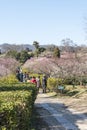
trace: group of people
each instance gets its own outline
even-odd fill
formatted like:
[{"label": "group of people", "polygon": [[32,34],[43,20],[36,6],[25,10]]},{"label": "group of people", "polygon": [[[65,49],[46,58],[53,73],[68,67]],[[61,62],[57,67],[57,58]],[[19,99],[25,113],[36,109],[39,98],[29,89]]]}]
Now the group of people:
[{"label": "group of people", "polygon": [[39,88],[42,88],[44,94],[45,92],[46,94],[47,81],[47,77],[44,75],[43,74],[42,81],[40,80],[40,76],[36,77],[32,76],[34,77],[29,77],[29,74],[25,72],[24,74],[21,69],[17,69],[16,74],[17,79],[21,82],[30,82],[35,84],[38,90],[39,93]]},{"label": "group of people", "polygon": [[19,81],[22,82],[27,82],[25,81],[29,80],[29,74],[25,72],[24,74],[21,69],[20,72],[18,69],[16,72],[16,76]]},{"label": "group of people", "polygon": [[47,81],[47,79],[45,75],[42,77],[42,81],[41,83],[40,76],[36,77],[32,77],[29,81],[30,82],[36,84],[36,86],[38,90],[39,93],[39,88],[41,88],[42,86],[43,93],[46,93]]}]

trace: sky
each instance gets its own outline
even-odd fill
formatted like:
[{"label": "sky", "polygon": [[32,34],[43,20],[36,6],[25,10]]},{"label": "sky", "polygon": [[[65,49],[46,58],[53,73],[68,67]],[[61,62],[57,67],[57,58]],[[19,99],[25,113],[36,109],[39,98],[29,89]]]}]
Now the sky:
[{"label": "sky", "polygon": [[87,38],[86,34],[87,22],[87,0],[0,0],[0,44],[6,43],[13,44],[33,44],[33,41],[38,41],[40,45],[44,45],[51,44],[60,45],[62,40],[68,38],[72,40],[73,40],[74,43],[79,45],[86,44]]}]

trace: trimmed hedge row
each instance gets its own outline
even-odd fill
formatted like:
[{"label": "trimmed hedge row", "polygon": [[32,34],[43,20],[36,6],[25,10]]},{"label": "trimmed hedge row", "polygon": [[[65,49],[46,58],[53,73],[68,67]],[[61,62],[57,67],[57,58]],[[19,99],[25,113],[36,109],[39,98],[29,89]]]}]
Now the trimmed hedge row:
[{"label": "trimmed hedge row", "polygon": [[37,94],[37,90],[35,86],[33,85],[18,83],[20,84],[7,84],[9,85],[4,84],[1,86],[0,84],[0,130],[21,130],[19,129],[24,130],[30,130],[31,124],[32,124],[31,122],[33,110],[34,101],[35,101]]}]

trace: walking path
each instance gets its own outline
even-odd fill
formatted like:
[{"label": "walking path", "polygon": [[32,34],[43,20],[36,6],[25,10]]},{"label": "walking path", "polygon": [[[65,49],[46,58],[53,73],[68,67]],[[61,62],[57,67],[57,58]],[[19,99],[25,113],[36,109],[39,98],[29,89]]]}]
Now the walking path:
[{"label": "walking path", "polygon": [[80,111],[78,111],[73,108],[74,109],[70,108],[63,103],[63,101],[57,98],[54,98],[50,97],[46,94],[45,94],[39,93],[41,94],[38,94],[35,104],[37,111],[38,112],[40,116],[38,117],[44,120],[46,122],[47,126],[45,126],[39,130],[87,130],[87,116]]}]

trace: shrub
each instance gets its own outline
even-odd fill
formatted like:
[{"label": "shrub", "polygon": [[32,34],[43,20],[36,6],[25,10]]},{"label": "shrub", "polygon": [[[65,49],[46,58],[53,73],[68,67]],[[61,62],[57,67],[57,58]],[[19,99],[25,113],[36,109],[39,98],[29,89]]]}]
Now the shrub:
[{"label": "shrub", "polygon": [[18,81],[15,75],[10,75],[0,78],[0,84],[3,83],[9,84],[14,83],[18,83]]},{"label": "shrub", "polygon": [[15,84],[4,84],[1,86],[0,84],[0,92],[1,90],[0,95],[0,130],[26,130],[31,129],[32,124],[32,120],[33,108],[34,102],[36,98],[37,92],[37,90],[35,86],[30,84],[17,83]]},{"label": "shrub", "polygon": [[53,91],[54,90],[56,90],[58,85],[63,85],[64,83],[64,81],[62,79],[58,78],[48,78],[47,84],[47,88]]}]

